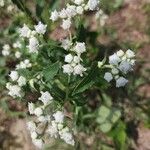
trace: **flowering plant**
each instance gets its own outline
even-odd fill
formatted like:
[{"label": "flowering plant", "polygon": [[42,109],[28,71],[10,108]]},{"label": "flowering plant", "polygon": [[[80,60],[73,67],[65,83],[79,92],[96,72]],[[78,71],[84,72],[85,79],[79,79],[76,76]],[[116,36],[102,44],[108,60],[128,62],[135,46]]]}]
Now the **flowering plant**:
[{"label": "flowering plant", "polygon": [[[6,83],[6,87],[9,95],[26,103],[28,108],[28,113],[31,117],[27,119],[27,127],[30,132],[33,143],[39,148],[43,149],[44,145],[49,143],[51,137],[61,139],[67,143],[77,148],[81,145],[77,135],[82,132],[93,134],[94,133],[101,132],[104,134],[108,134],[120,144],[116,144],[120,149],[123,147],[126,140],[125,133],[126,128],[122,120],[122,113],[124,110],[120,104],[113,103],[107,95],[106,92],[110,87],[116,88],[116,90],[122,89],[129,84],[130,85],[127,74],[133,71],[135,64],[135,52],[129,49],[125,50],[116,49],[115,52],[108,55],[104,52],[99,58],[99,48],[95,41],[93,42],[92,32],[89,28],[90,24],[88,16],[90,14],[94,14],[94,19],[101,28],[105,27],[105,23],[109,17],[101,10],[101,2],[98,0],[70,0],[61,10],[57,9],[51,8],[48,19],[41,19],[39,16],[35,19],[21,1],[20,2],[13,0],[13,1],[23,12],[25,9],[26,15],[33,21],[30,23],[25,23],[21,22],[22,27],[15,28],[15,39],[19,39],[13,43],[15,44],[5,44],[2,48],[2,55],[7,59],[10,57],[14,57],[16,63],[14,68],[10,70],[9,77],[9,82]],[[51,33],[59,28],[58,34],[64,33],[63,37],[57,39],[53,38]],[[99,103],[93,109],[90,105],[90,102],[95,100],[95,96]],[[42,8],[43,3],[39,1],[37,4],[38,8]],[[120,132],[118,135],[113,133],[114,130]],[[30,100],[28,99],[29,95],[34,97]],[[96,35],[95,40],[98,35]]]}]

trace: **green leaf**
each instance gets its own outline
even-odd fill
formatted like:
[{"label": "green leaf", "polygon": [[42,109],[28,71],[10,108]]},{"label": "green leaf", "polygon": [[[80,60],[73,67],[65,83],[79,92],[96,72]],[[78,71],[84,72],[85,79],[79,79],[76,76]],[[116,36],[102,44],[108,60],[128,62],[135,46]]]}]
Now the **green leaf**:
[{"label": "green leaf", "polygon": [[101,124],[102,123],[104,123],[111,113],[111,111],[108,107],[104,106],[102,106],[99,108],[97,120],[96,121]]},{"label": "green leaf", "polygon": [[60,66],[59,62],[57,62],[47,67],[43,70],[43,75],[45,79],[46,82],[52,80],[53,80],[54,76],[58,73]]},{"label": "green leaf", "polygon": [[100,127],[101,131],[105,133],[109,132],[111,130],[112,126],[113,125],[109,122],[107,122],[100,125]]},{"label": "green leaf", "polygon": [[77,94],[81,93],[90,88],[95,82],[95,81],[97,74],[97,65],[95,62],[91,68],[91,70],[90,70],[88,75],[82,79],[80,83],[78,84],[77,84],[72,93],[72,97],[73,96]]}]

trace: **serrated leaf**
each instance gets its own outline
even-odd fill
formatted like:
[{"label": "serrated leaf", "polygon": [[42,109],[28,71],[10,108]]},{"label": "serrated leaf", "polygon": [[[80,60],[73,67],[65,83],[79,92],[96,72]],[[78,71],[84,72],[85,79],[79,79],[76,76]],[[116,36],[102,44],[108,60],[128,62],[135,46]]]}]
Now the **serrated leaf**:
[{"label": "serrated leaf", "polygon": [[81,81],[74,89],[72,93],[72,97],[73,96],[75,95],[83,92],[92,86],[95,82],[96,77],[97,73],[97,64],[93,64],[93,65],[90,71],[89,70],[89,74],[81,80]]},{"label": "serrated leaf", "polygon": [[53,80],[54,76],[56,75],[59,70],[60,65],[59,62],[57,62],[47,67],[43,70],[43,75],[45,79],[46,82],[52,80]]}]

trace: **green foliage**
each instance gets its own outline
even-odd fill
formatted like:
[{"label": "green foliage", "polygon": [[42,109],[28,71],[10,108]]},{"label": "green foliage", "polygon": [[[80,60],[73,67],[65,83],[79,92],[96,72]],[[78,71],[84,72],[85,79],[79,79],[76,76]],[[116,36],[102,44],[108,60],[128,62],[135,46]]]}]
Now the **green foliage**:
[{"label": "green foliage", "polygon": [[110,108],[107,107],[102,105],[99,109],[97,115],[97,120],[96,118],[97,123],[101,126],[99,126],[100,130],[104,132],[105,133],[109,132],[114,125],[119,119],[121,116],[121,111],[119,109],[115,108],[114,107]]}]

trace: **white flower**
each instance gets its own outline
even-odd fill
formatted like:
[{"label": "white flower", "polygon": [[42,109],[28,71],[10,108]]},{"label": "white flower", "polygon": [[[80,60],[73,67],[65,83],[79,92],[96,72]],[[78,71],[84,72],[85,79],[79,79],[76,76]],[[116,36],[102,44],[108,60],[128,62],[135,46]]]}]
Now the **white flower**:
[{"label": "white flower", "polygon": [[118,57],[123,57],[125,53],[123,52],[125,51],[120,50],[116,53]]},{"label": "white flower", "polygon": [[66,9],[67,16],[70,18],[75,16],[76,14],[76,6],[72,5],[68,5]]},{"label": "white flower", "polygon": [[19,81],[17,81],[19,86],[23,86],[26,85],[26,78],[22,76],[20,76],[18,80]]},{"label": "white flower", "polygon": [[65,62],[70,63],[72,62],[73,58],[74,57],[70,54],[69,54],[65,56]]},{"label": "white flower", "polygon": [[35,107],[33,103],[31,102],[32,103],[28,103],[28,110],[31,115],[34,114]]},{"label": "white flower", "polygon": [[38,38],[32,37],[29,39],[29,46],[28,46],[30,54],[31,53],[37,53],[38,52],[39,44],[39,43],[37,39]]},{"label": "white flower", "polygon": [[127,73],[132,70],[132,66],[129,62],[125,61],[122,61],[119,66],[119,68],[118,66],[119,70],[126,74]]},{"label": "white flower", "polygon": [[51,13],[51,17],[50,18],[53,22],[57,20],[59,16],[59,13],[55,10]]},{"label": "white flower", "polygon": [[73,67],[69,64],[64,65],[62,66],[63,70],[63,72],[69,74],[67,75],[71,75],[71,74],[73,71]]},{"label": "white flower", "polygon": [[115,75],[119,73],[119,70],[115,68],[114,67],[111,71],[113,75]]},{"label": "white flower", "polygon": [[128,82],[128,80],[123,77],[119,77],[116,81],[116,87],[121,87],[125,86]]},{"label": "white flower", "polygon": [[19,76],[18,77],[18,72],[16,71],[11,71],[11,73],[9,75],[12,81],[16,81],[17,80]]},{"label": "white flower", "polygon": [[30,121],[28,123],[27,121],[27,126],[28,130],[32,131],[31,132],[36,130],[36,124],[34,122]]},{"label": "white flower", "polygon": [[29,38],[31,33],[31,31],[25,23],[22,28],[19,29],[19,32],[21,37],[25,37]]},{"label": "white flower", "polygon": [[85,43],[83,42],[84,43],[80,42],[77,42],[74,48],[74,51],[78,54],[80,55],[81,54],[85,52],[86,50]]},{"label": "white flower", "polygon": [[48,135],[49,133],[51,137],[53,137],[57,138],[58,137],[58,133],[57,124],[53,121],[52,120],[52,125],[49,125],[47,131]]},{"label": "white flower", "polygon": [[62,123],[64,120],[64,113],[60,111],[57,111],[57,112],[53,114],[53,116],[55,120],[55,122],[60,123]]},{"label": "white flower", "polygon": [[21,48],[22,46],[20,42],[21,41],[18,41],[13,44],[13,48]]},{"label": "white flower", "polygon": [[18,50],[15,54],[16,59],[17,58],[20,58],[21,56],[21,54]]},{"label": "white flower", "polygon": [[83,0],[73,0],[73,1],[76,5],[80,5],[85,1]]},{"label": "white flower", "polygon": [[34,113],[34,114],[39,117],[40,116],[44,113],[43,112],[42,108],[39,107],[35,108]]},{"label": "white flower", "polygon": [[49,115],[45,116],[40,116],[37,118],[39,122],[43,122],[50,121],[51,120],[51,116]]},{"label": "white flower", "polygon": [[61,26],[64,30],[68,30],[71,26],[71,20],[69,19],[64,20],[63,18],[63,22]]},{"label": "white flower", "polygon": [[99,5],[99,0],[89,0],[88,3],[88,7],[90,10],[94,10],[97,9],[98,3]]},{"label": "white flower", "polygon": [[32,130],[31,135],[32,140],[36,139],[38,135],[37,134],[34,130],[33,132]]},{"label": "white flower", "polygon": [[108,72],[106,72],[104,76],[104,79],[108,82],[110,82],[113,78],[112,74]]},{"label": "white flower", "polygon": [[127,58],[134,58],[135,57],[135,53],[129,49],[129,50],[126,51],[126,54]]},{"label": "white flower", "polygon": [[116,53],[112,55],[109,57],[109,63],[113,65],[118,65],[118,64],[121,60],[117,55]]},{"label": "white flower", "polygon": [[66,50],[70,48],[72,44],[72,42],[68,39],[64,39],[60,42],[62,42],[61,48],[62,47]]},{"label": "white flower", "polygon": [[41,97],[38,97],[40,98],[38,99],[42,101],[44,105],[46,105],[52,102],[53,97],[51,95],[48,91],[45,92],[41,91]]},{"label": "white flower", "polygon": [[10,46],[7,44],[6,44],[3,46],[2,53],[3,56],[8,56],[10,53]]},{"label": "white flower", "polygon": [[34,145],[40,149],[42,149],[42,148],[44,145],[43,141],[40,139],[33,139],[33,141]]},{"label": "white flower", "polygon": [[21,69],[30,68],[32,65],[28,59],[25,60],[20,62],[20,64],[16,65],[16,69]]},{"label": "white flower", "polygon": [[47,26],[47,25],[42,24],[44,23],[39,22],[38,25],[34,26],[37,33],[41,34],[45,34]]},{"label": "white flower", "polygon": [[59,17],[63,19],[67,18],[67,13],[65,9],[62,9],[59,13]]},{"label": "white flower", "polygon": [[78,56],[74,56],[73,61],[75,63],[79,63],[82,59]]},{"label": "white flower", "polygon": [[84,10],[82,6],[77,6],[76,9],[77,14],[81,14],[79,15],[83,14],[83,12]]},{"label": "white flower", "polygon": [[10,85],[9,88],[9,93],[8,94],[13,97],[15,98],[16,97],[21,97],[21,88],[17,85]]},{"label": "white flower", "polygon": [[4,4],[5,6],[4,0],[0,0],[0,7],[4,7]]},{"label": "white flower", "polygon": [[60,138],[64,140],[67,144],[74,145],[75,144],[72,134],[68,132],[63,132],[60,134]]},{"label": "white flower", "polygon": [[78,75],[83,76],[83,72],[87,71],[86,70],[86,68],[85,68],[80,64],[79,64],[75,66],[74,69],[74,75]]}]

